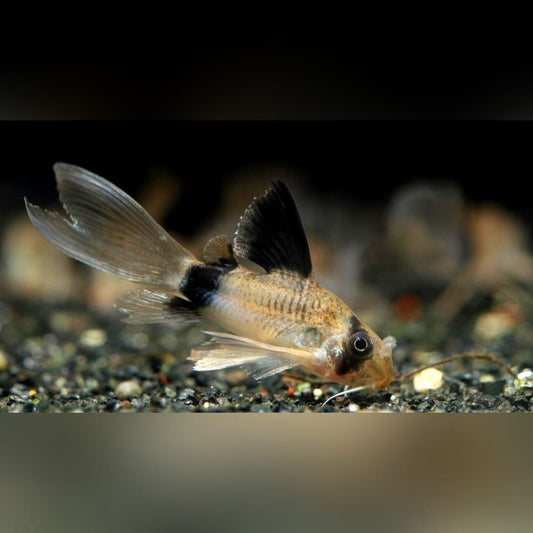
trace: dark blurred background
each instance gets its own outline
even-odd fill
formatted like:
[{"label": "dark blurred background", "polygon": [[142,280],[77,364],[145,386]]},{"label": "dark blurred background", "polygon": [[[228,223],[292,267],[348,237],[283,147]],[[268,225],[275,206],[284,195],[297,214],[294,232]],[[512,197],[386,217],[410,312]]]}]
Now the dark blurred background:
[{"label": "dark blurred background", "polygon": [[106,38],[115,37],[115,27],[98,26],[98,39],[69,38],[64,33],[49,31],[36,48],[32,46],[24,55],[24,40],[3,48],[0,69],[2,92],[0,115],[6,119],[176,119],[210,120],[231,119],[305,120],[490,119],[524,120],[533,117],[531,90],[533,80],[526,34],[504,35],[499,27],[486,26],[474,40],[470,27],[438,29],[421,23],[415,32],[388,25],[387,21],[348,17],[333,24],[306,25],[303,20],[297,26],[289,21],[267,33],[249,24],[236,31],[214,31],[207,23],[192,37],[183,32],[184,19],[167,21],[172,28],[164,28],[148,41],[135,28],[123,39],[120,50],[106,44]]},{"label": "dark blurred background", "polygon": [[179,179],[183,187],[180,203],[166,222],[172,229],[190,233],[217,204],[222,183],[230,181],[247,169],[279,167],[298,175],[316,194],[335,193],[354,201],[354,209],[384,202],[401,186],[417,180],[448,180],[458,183],[469,202],[493,201],[525,215],[529,212],[530,198],[524,192],[531,175],[530,145],[533,139],[533,128],[530,122],[350,121],[202,121],[28,122],[0,121],[0,136],[3,156],[0,202],[3,213],[21,205],[23,196],[30,195],[35,203],[54,202],[56,197],[52,166],[57,161],[69,162],[89,169],[107,178],[134,196],[154,170],[167,173]]},{"label": "dark blurred background", "polygon": [[[453,48],[450,43],[460,44],[465,32],[420,28],[416,36],[406,32],[385,43],[386,23],[369,38],[360,31],[365,18],[330,27],[331,33],[318,39],[325,27],[305,26],[297,38],[289,21],[270,35],[248,28],[222,34],[208,32],[208,25],[193,40],[177,29],[161,32],[149,43],[126,37],[121,51],[104,46],[109,29],[102,27],[99,41],[78,39],[67,49],[60,35],[57,44],[52,34],[41,42],[42,53],[3,54],[0,63],[0,120],[122,120],[117,123],[0,124],[0,140],[2,148],[1,202],[11,206],[9,198],[37,186],[43,199],[52,198],[46,175],[55,161],[61,160],[87,167],[134,192],[154,165],[178,176],[184,184],[185,206],[197,205],[200,192],[207,209],[216,203],[221,180],[230,179],[243,167],[279,164],[294,170],[320,192],[336,189],[357,197],[360,203],[380,201],[397,186],[412,179],[442,178],[458,181],[470,201],[496,200],[511,208],[527,210],[528,198],[517,192],[529,175],[530,126],[523,123],[461,123],[465,120],[526,120],[533,117],[533,73],[529,56],[520,42],[520,33],[506,39],[488,29],[470,46]],[[190,215],[181,208],[174,222],[185,232]],[[212,123],[221,120],[244,122]]]}]

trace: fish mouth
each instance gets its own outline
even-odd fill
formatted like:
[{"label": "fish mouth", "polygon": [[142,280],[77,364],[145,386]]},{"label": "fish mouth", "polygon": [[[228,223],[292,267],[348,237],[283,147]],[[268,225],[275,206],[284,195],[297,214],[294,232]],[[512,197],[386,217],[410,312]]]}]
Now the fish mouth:
[{"label": "fish mouth", "polygon": [[392,357],[383,357],[377,361],[374,364],[369,372],[369,376],[371,381],[371,387],[376,390],[386,389],[389,386],[393,379],[393,366]]},{"label": "fish mouth", "polygon": [[396,340],[391,336],[384,338],[381,344],[381,348],[370,362],[368,370],[369,382],[369,386],[376,390],[386,389],[389,386],[393,379],[393,369],[392,352],[396,345]]}]

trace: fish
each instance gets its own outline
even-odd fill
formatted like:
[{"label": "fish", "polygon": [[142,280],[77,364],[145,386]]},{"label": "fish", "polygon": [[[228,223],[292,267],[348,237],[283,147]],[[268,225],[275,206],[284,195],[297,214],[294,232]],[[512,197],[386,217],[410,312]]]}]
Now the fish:
[{"label": "fish", "polygon": [[319,284],[314,275],[307,237],[294,199],[284,181],[273,180],[263,196],[255,197],[242,216],[232,239],[220,234],[208,240],[199,259],[168,234],[133,198],[104,178],[75,165],[56,162],[54,169],[62,210],[50,211],[25,201],[27,213],[35,228],[58,249],[69,256],[90,266],[144,286],[124,296],[116,305],[125,322],[189,324],[207,322],[214,325],[212,330],[205,331],[206,340],[191,350],[190,357],[196,371],[215,371],[235,367],[242,368],[259,381],[288,370],[300,368],[325,380],[374,390],[387,389],[393,378],[392,351],[396,343],[392,337],[382,339],[367,325],[335,294]]}]

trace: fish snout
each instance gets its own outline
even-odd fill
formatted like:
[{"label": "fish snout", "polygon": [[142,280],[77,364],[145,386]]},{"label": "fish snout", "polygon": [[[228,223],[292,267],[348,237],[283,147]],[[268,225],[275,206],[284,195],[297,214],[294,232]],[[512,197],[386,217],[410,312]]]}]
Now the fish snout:
[{"label": "fish snout", "polygon": [[369,375],[371,379],[371,385],[374,389],[378,390],[387,388],[393,380],[393,367],[392,352],[396,345],[396,340],[391,336],[384,338],[379,349],[373,357],[369,370]]}]

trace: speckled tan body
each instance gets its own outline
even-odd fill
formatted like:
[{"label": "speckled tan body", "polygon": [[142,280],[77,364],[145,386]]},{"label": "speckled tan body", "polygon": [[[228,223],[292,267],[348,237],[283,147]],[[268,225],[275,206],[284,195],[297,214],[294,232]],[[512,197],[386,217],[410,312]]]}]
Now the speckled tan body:
[{"label": "speckled tan body", "polygon": [[[239,266],[221,277],[216,295],[208,307],[203,310],[204,316],[236,335],[254,339],[267,344],[305,350],[309,353],[298,363],[309,371],[337,381],[339,377],[331,360],[329,347],[349,335],[354,319],[369,334],[377,351],[384,355],[377,366],[373,363],[363,367],[358,371],[359,382],[371,382],[379,388],[388,385],[393,370],[388,348],[372,330],[358,319],[350,308],[336,295],[319,284],[313,276],[304,279],[297,273],[286,271],[275,271],[268,273],[259,273]],[[353,376],[348,375],[345,379],[347,384],[354,384]]]},{"label": "speckled tan body", "polygon": [[318,333],[315,346],[324,338],[341,333],[347,328],[349,317],[353,314],[347,305],[335,295],[317,283],[314,277],[304,279],[296,273],[285,271],[277,271],[266,274],[254,272],[240,266],[221,278],[216,296],[208,308],[204,311],[205,315],[235,334],[252,337],[260,341],[282,346],[303,347],[297,338],[303,332],[315,327]]}]

